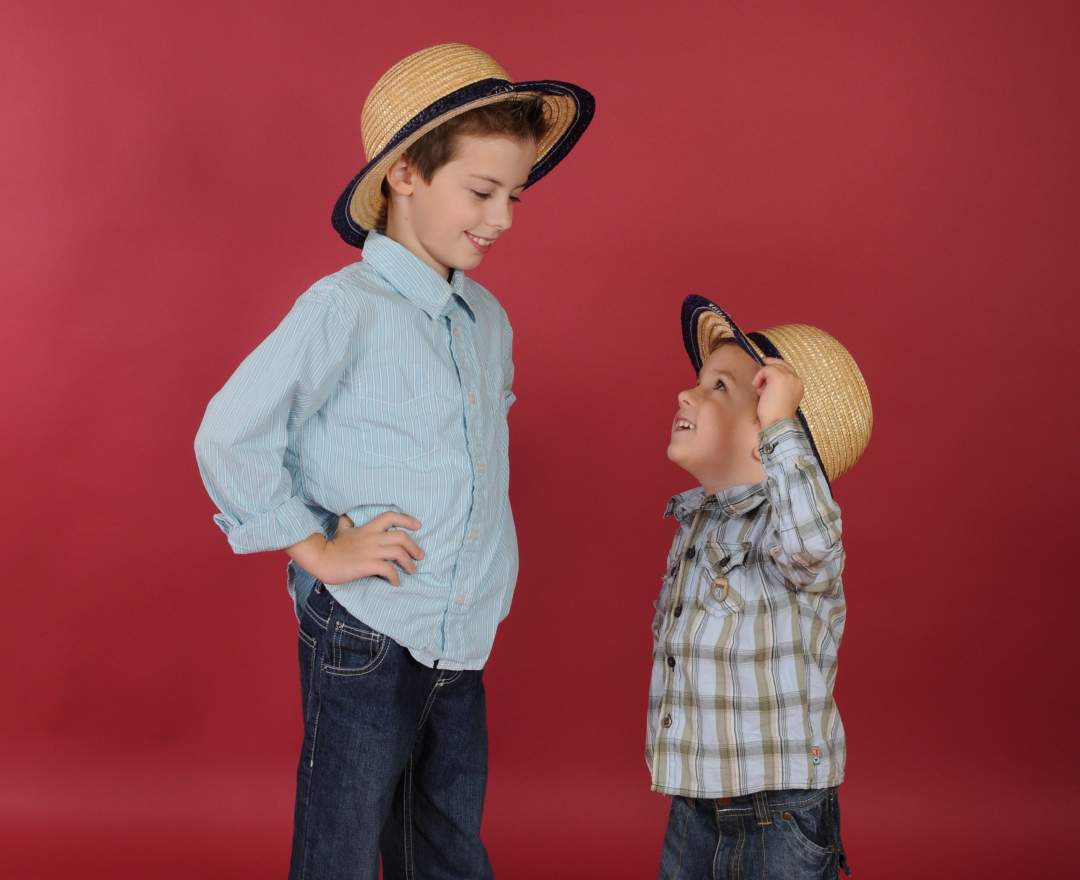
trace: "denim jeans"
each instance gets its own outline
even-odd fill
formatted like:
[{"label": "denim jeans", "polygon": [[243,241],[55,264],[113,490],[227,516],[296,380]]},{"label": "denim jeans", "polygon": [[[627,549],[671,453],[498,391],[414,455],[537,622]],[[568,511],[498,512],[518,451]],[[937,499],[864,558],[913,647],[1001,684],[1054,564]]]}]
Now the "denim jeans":
[{"label": "denim jeans", "polygon": [[835,880],[839,868],[850,874],[840,838],[838,801],[835,789],[761,792],[755,795],[714,800],[674,797],[662,850],[659,880],[797,880]]},{"label": "denim jeans", "polygon": [[304,601],[300,621],[299,644],[304,733],[298,771],[290,880],[377,880],[381,852],[385,880],[446,880],[491,878],[490,862],[479,836],[487,769],[487,737],[482,673],[478,671],[444,671],[423,666],[404,648],[347,613],[319,582]]}]

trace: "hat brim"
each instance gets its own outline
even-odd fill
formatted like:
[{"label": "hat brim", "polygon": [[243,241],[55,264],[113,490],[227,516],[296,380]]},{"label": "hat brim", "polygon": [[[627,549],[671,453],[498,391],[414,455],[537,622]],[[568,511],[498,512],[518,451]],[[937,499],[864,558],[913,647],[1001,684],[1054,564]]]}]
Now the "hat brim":
[{"label": "hat brim", "polygon": [[[764,357],[774,357],[783,360],[782,354],[765,334],[757,332],[744,333],[725,310],[706,298],[698,295],[689,295],[684,300],[681,312],[681,321],[684,345],[696,374],[700,372],[704,361],[708,358],[710,342],[718,336],[731,338],[759,365],[765,365]],[[804,413],[801,407],[796,409],[796,417],[804,430],[827,482],[831,484],[828,473]]]},{"label": "hat brim", "polygon": [[544,140],[544,146],[530,172],[524,188],[530,187],[548,173],[569,153],[591,121],[595,108],[595,100],[589,92],[573,84],[552,80],[525,81],[516,83],[501,79],[485,79],[454,91],[428,106],[402,127],[379,154],[372,158],[350,182],[336,202],[332,215],[332,224],[345,242],[361,248],[374,220],[363,223],[358,217],[376,215],[375,206],[382,202],[381,183],[393,162],[422,136],[452,118],[475,108],[530,94],[559,99],[571,112],[554,120],[553,129]]}]

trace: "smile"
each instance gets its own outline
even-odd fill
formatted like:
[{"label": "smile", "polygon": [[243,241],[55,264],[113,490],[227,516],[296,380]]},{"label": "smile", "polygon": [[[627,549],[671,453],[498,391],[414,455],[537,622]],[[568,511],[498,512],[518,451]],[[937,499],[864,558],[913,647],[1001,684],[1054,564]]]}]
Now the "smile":
[{"label": "smile", "polygon": [[491,248],[494,243],[495,239],[482,238],[466,232],[465,234],[470,241],[480,252],[485,253]]},{"label": "smile", "polygon": [[673,432],[688,431],[692,431],[696,429],[696,425],[688,420],[681,418],[676,418],[673,425]]}]

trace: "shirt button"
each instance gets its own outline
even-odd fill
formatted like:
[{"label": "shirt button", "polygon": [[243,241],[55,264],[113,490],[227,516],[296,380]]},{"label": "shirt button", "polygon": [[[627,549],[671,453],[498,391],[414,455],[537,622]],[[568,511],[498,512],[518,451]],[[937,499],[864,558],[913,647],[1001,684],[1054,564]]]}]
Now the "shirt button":
[{"label": "shirt button", "polygon": [[465,595],[458,595],[455,600],[457,605],[462,606],[465,604]]},{"label": "shirt button", "polygon": [[455,325],[452,329],[452,334],[455,338],[460,336],[460,329],[456,326]]},{"label": "shirt button", "polygon": [[477,464],[477,471],[478,475],[484,475],[487,470],[486,464],[481,462]]},{"label": "shirt button", "polygon": [[673,613],[674,617],[678,617],[681,615],[683,608],[681,604],[675,606]]},{"label": "shirt button", "polygon": [[685,554],[685,558],[692,561],[696,556],[696,548],[692,546],[688,548]]},{"label": "shirt button", "polygon": [[470,405],[476,406],[477,400],[475,392],[469,392],[468,398]]},{"label": "shirt button", "polygon": [[480,533],[479,529],[472,528],[468,534],[468,538],[471,540],[475,540],[479,537]]},{"label": "shirt button", "polygon": [[770,441],[762,446],[763,451],[767,454],[772,454],[775,450],[775,442]]},{"label": "shirt button", "polygon": [[663,718],[661,723],[664,728],[670,728],[672,724],[672,718],[670,714],[666,714]]},{"label": "shirt button", "polygon": [[668,656],[667,660],[667,664],[670,668],[674,668],[676,664],[675,658],[672,656]]}]

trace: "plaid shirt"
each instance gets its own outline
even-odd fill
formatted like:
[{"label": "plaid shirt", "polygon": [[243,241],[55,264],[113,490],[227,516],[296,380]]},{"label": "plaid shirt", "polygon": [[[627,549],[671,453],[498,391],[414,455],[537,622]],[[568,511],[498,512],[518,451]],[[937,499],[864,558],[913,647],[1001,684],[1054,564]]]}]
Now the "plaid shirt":
[{"label": "plaid shirt", "polygon": [[653,791],[702,799],[735,796],[766,790],[831,787],[842,782],[845,756],[844,730],[832,694],[845,615],[840,511],[804,432],[795,420],[782,420],[761,432],[760,449],[766,480],[759,484],[732,487],[710,496],[701,487],[671,498],[664,516],[673,515],[679,520],[653,622],[654,644],[646,753]]}]

